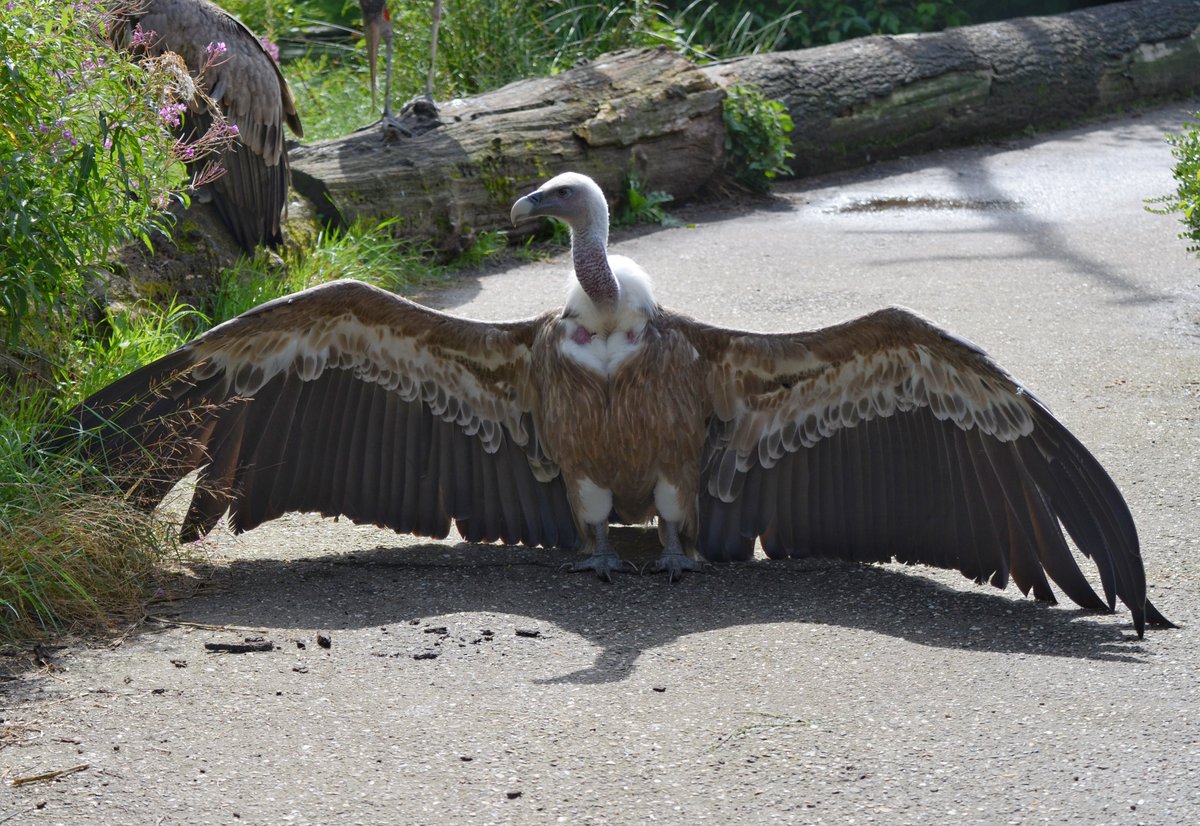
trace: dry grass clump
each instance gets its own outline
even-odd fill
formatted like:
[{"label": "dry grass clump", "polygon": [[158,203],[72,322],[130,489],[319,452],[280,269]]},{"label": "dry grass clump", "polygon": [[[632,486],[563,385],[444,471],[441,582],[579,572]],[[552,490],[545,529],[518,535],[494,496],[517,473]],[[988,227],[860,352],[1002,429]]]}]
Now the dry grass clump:
[{"label": "dry grass clump", "polygon": [[44,471],[44,477],[0,482],[0,639],[7,643],[40,638],[58,632],[104,633],[139,620],[156,581],[163,575],[163,562],[178,558],[177,528],[165,516],[133,507],[118,494],[86,491],[78,474]]}]

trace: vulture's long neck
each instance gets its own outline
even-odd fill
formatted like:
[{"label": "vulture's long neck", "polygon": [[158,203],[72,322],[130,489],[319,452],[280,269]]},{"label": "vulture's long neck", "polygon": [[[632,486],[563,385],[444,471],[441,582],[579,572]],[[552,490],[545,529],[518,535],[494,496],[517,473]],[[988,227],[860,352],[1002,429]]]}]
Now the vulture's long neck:
[{"label": "vulture's long neck", "polygon": [[592,214],[589,224],[578,229],[572,228],[572,253],[575,275],[586,294],[598,308],[608,309],[616,306],[619,292],[618,284],[609,262],[607,252],[607,238],[608,234],[607,209],[605,204],[602,215]]}]

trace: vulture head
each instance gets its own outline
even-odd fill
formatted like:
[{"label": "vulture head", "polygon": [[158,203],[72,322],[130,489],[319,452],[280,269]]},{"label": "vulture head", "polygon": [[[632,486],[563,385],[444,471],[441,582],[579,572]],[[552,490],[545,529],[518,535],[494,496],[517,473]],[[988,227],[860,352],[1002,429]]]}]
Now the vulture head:
[{"label": "vulture head", "polygon": [[[574,269],[573,274],[586,300],[568,298],[568,310],[597,312],[604,317],[622,313],[621,295],[626,292],[626,304],[631,299],[635,305],[628,308],[636,313],[652,312],[654,303],[648,277],[634,262],[621,256],[609,256],[607,251],[608,233],[608,204],[603,192],[597,183],[586,175],[567,171],[551,179],[533,192],[517,200],[511,209],[510,218],[514,224],[541,217],[552,217],[564,221],[570,228]],[[610,326],[608,322],[594,317],[594,323]],[[625,287],[635,285],[634,299]]]},{"label": "vulture head", "polygon": [[510,215],[513,224],[541,217],[551,217],[560,219],[570,227],[573,238],[583,234],[606,244],[608,228],[608,205],[602,190],[592,179],[579,173],[567,172],[554,177],[532,193],[517,200],[512,207]]}]

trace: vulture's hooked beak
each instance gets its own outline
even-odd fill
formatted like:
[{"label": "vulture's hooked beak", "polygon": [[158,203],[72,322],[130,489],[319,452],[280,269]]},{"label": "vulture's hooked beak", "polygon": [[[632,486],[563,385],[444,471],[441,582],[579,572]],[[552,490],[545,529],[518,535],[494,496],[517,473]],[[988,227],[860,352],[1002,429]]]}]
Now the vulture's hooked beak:
[{"label": "vulture's hooked beak", "polygon": [[511,222],[515,226],[524,221],[539,217],[541,213],[537,211],[543,197],[542,190],[537,190],[517,200],[511,208],[510,217]]}]

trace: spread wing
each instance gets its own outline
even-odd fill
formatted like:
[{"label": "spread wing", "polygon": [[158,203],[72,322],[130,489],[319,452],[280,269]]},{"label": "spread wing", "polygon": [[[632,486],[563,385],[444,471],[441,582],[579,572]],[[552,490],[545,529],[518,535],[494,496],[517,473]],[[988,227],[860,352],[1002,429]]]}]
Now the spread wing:
[{"label": "spread wing", "polygon": [[219,326],[181,348],[98,391],[79,406],[54,448],[75,440],[145,507],[153,507],[186,473],[201,468],[183,528],[185,540],[207,533],[228,508],[232,527],[241,532],[289,511],[314,511],[428,536],[445,537],[453,517],[465,539],[574,548],[578,540],[558,468],[543,454],[533,425],[529,349],[542,319],[505,323],[473,322],[436,312],[359,281],[339,281],[269,302]]},{"label": "spread wing", "polygon": [[[138,19],[144,30],[156,32],[152,47],[157,52],[169,50],[179,54],[193,73],[209,61],[206,51],[210,44],[224,44],[225,51],[203,71],[202,79],[209,95],[220,107],[227,121],[238,127],[238,140],[220,158],[225,174],[213,182],[214,206],[239,243],[250,251],[259,243],[274,244],[280,242],[280,216],[288,198],[289,172],[283,123],[300,137],[303,132],[289,85],[259,39],[239,20],[206,0],[147,0]],[[193,105],[186,126],[192,139],[204,134],[212,124],[212,117],[199,103]]]},{"label": "spread wing", "polygon": [[[1011,576],[1021,590],[1041,600],[1055,601],[1047,576],[1081,607],[1113,611],[1117,595],[1131,610],[1139,635],[1146,622],[1167,623],[1146,599],[1145,578],[1134,521],[1118,489],[1100,464],[1044,405],[975,346],[906,311],[891,308],[832,328],[790,335],[748,334],[695,325],[689,334],[711,363],[713,405],[702,467],[698,546],[707,559],[749,559],[757,538],[771,558],[817,556],[864,561],[897,561],[957,569],[974,580],[1004,587]],[[1059,524],[1098,568],[1106,599],[1100,598],[1082,574]]]}]

